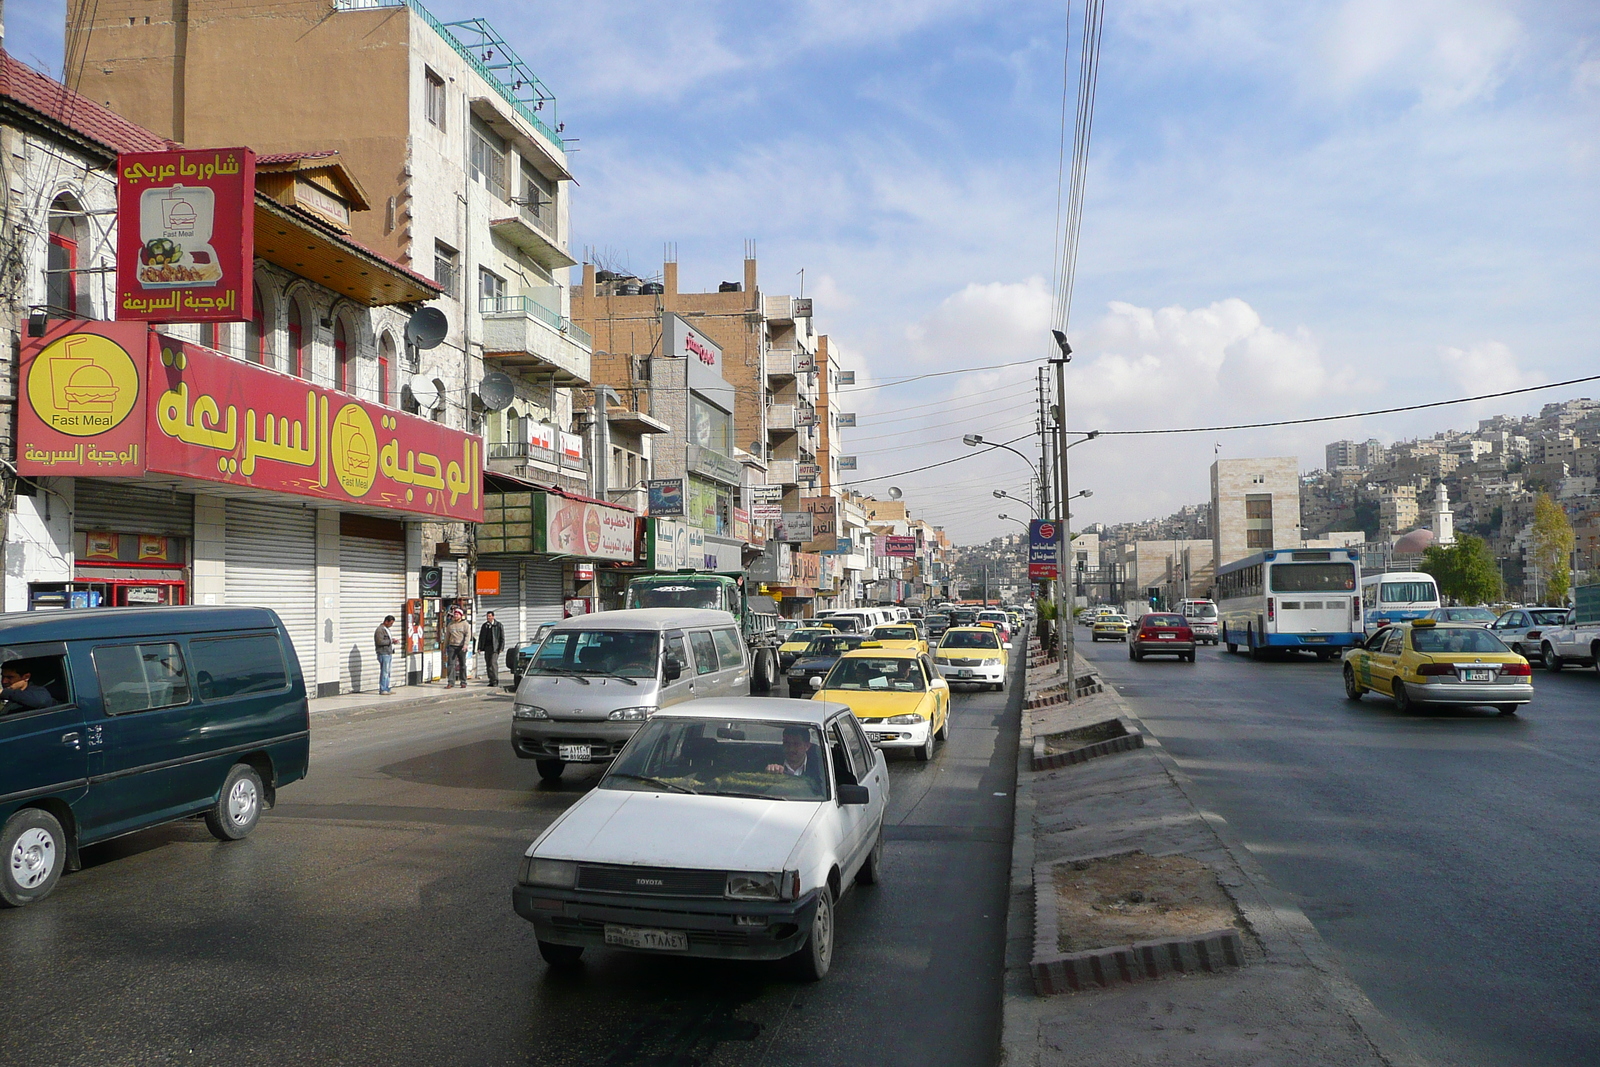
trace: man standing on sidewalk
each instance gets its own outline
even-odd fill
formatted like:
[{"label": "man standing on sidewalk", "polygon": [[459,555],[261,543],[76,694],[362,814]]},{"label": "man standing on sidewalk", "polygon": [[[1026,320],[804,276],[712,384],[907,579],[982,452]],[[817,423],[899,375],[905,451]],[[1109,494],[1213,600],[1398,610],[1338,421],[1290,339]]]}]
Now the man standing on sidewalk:
[{"label": "man standing on sidewalk", "polygon": [[505,647],[505,637],[502,624],[495,619],[494,613],[491,611],[486,614],[485,622],[478,633],[477,651],[485,656],[488,686],[498,688],[498,671],[499,657]]},{"label": "man standing on sidewalk", "polygon": [[374,632],[375,649],[379,670],[379,695],[389,695],[392,691],[392,664],[394,649],[394,639],[389,628],[395,620],[394,616],[388,614]]},{"label": "man standing on sidewalk", "polygon": [[447,689],[454,688],[458,679],[461,687],[465,688],[467,683],[466,645],[470,638],[470,629],[461,608],[457,607],[452,610],[452,616],[444,631],[445,661]]}]

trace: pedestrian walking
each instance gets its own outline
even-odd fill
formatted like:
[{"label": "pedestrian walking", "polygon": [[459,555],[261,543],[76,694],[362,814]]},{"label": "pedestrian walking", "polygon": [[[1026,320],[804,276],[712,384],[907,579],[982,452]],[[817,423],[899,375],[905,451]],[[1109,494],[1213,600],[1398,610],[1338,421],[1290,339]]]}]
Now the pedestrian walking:
[{"label": "pedestrian walking", "polygon": [[390,628],[396,618],[392,615],[386,615],[374,633],[375,650],[379,669],[379,695],[389,695],[392,691],[392,665],[395,643]]},{"label": "pedestrian walking", "polygon": [[494,613],[491,611],[486,614],[485,621],[478,634],[477,649],[485,658],[489,686],[499,688],[498,674],[499,654],[505,650],[505,636],[502,624],[495,619]]},{"label": "pedestrian walking", "polygon": [[463,609],[457,607],[452,610],[452,616],[444,631],[445,661],[447,689],[453,688],[458,684],[465,689],[467,682],[467,644],[471,636],[469,624],[465,621]]}]

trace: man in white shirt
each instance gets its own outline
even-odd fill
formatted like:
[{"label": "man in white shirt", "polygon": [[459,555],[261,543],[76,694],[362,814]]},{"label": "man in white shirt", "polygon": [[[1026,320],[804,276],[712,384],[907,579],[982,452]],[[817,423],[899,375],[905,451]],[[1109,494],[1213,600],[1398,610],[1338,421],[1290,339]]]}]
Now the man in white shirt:
[{"label": "man in white shirt", "polygon": [[783,740],[784,762],[769,764],[766,769],[770,773],[799,777],[807,774],[810,754],[813,747],[810,728],[803,726],[788,726],[783,730]]}]

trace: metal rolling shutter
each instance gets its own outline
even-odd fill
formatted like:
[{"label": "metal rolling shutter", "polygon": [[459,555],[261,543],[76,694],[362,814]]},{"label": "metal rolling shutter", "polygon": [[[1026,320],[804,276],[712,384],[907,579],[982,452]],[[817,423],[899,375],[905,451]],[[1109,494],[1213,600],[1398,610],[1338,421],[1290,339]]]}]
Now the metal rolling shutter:
[{"label": "metal rolling shutter", "polygon": [[316,513],[311,510],[230,499],[226,503],[225,600],[230,604],[271,607],[281,618],[294,645],[310,693],[315,694],[317,682],[316,661]]},{"label": "metal rolling shutter", "polygon": [[[404,541],[350,536],[340,536],[340,558],[339,669],[343,692],[377,692],[378,672],[373,633],[385,615],[394,615],[397,621],[392,630],[399,646],[403,634],[406,564]],[[404,656],[397,654],[392,673],[392,681],[396,686],[405,684]]]},{"label": "metal rolling shutter", "polygon": [[498,571],[500,575],[500,593],[496,596],[479,596],[477,617],[480,622],[491,610],[505,630],[507,648],[516,649],[525,641],[521,607],[521,561],[516,559],[500,560],[493,557],[480,557],[477,568],[480,574],[484,571]]},{"label": "metal rolling shutter", "polygon": [[192,538],[194,506],[192,494],[131,484],[78,478],[75,485],[74,526],[75,530],[159,534]]},{"label": "metal rolling shutter", "polygon": [[559,622],[564,616],[563,564],[529,560],[525,565],[523,599],[524,625],[530,635],[541,622]]}]

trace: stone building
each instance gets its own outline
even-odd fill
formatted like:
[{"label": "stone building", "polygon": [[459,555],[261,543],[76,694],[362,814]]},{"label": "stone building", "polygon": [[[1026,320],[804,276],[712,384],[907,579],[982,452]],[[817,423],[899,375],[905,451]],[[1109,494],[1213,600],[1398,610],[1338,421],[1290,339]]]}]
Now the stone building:
[{"label": "stone building", "polygon": [[1253,459],[1217,459],[1210,468],[1213,567],[1222,566],[1266,549],[1293,547],[1300,543],[1300,485],[1299,462],[1295,456]]}]

